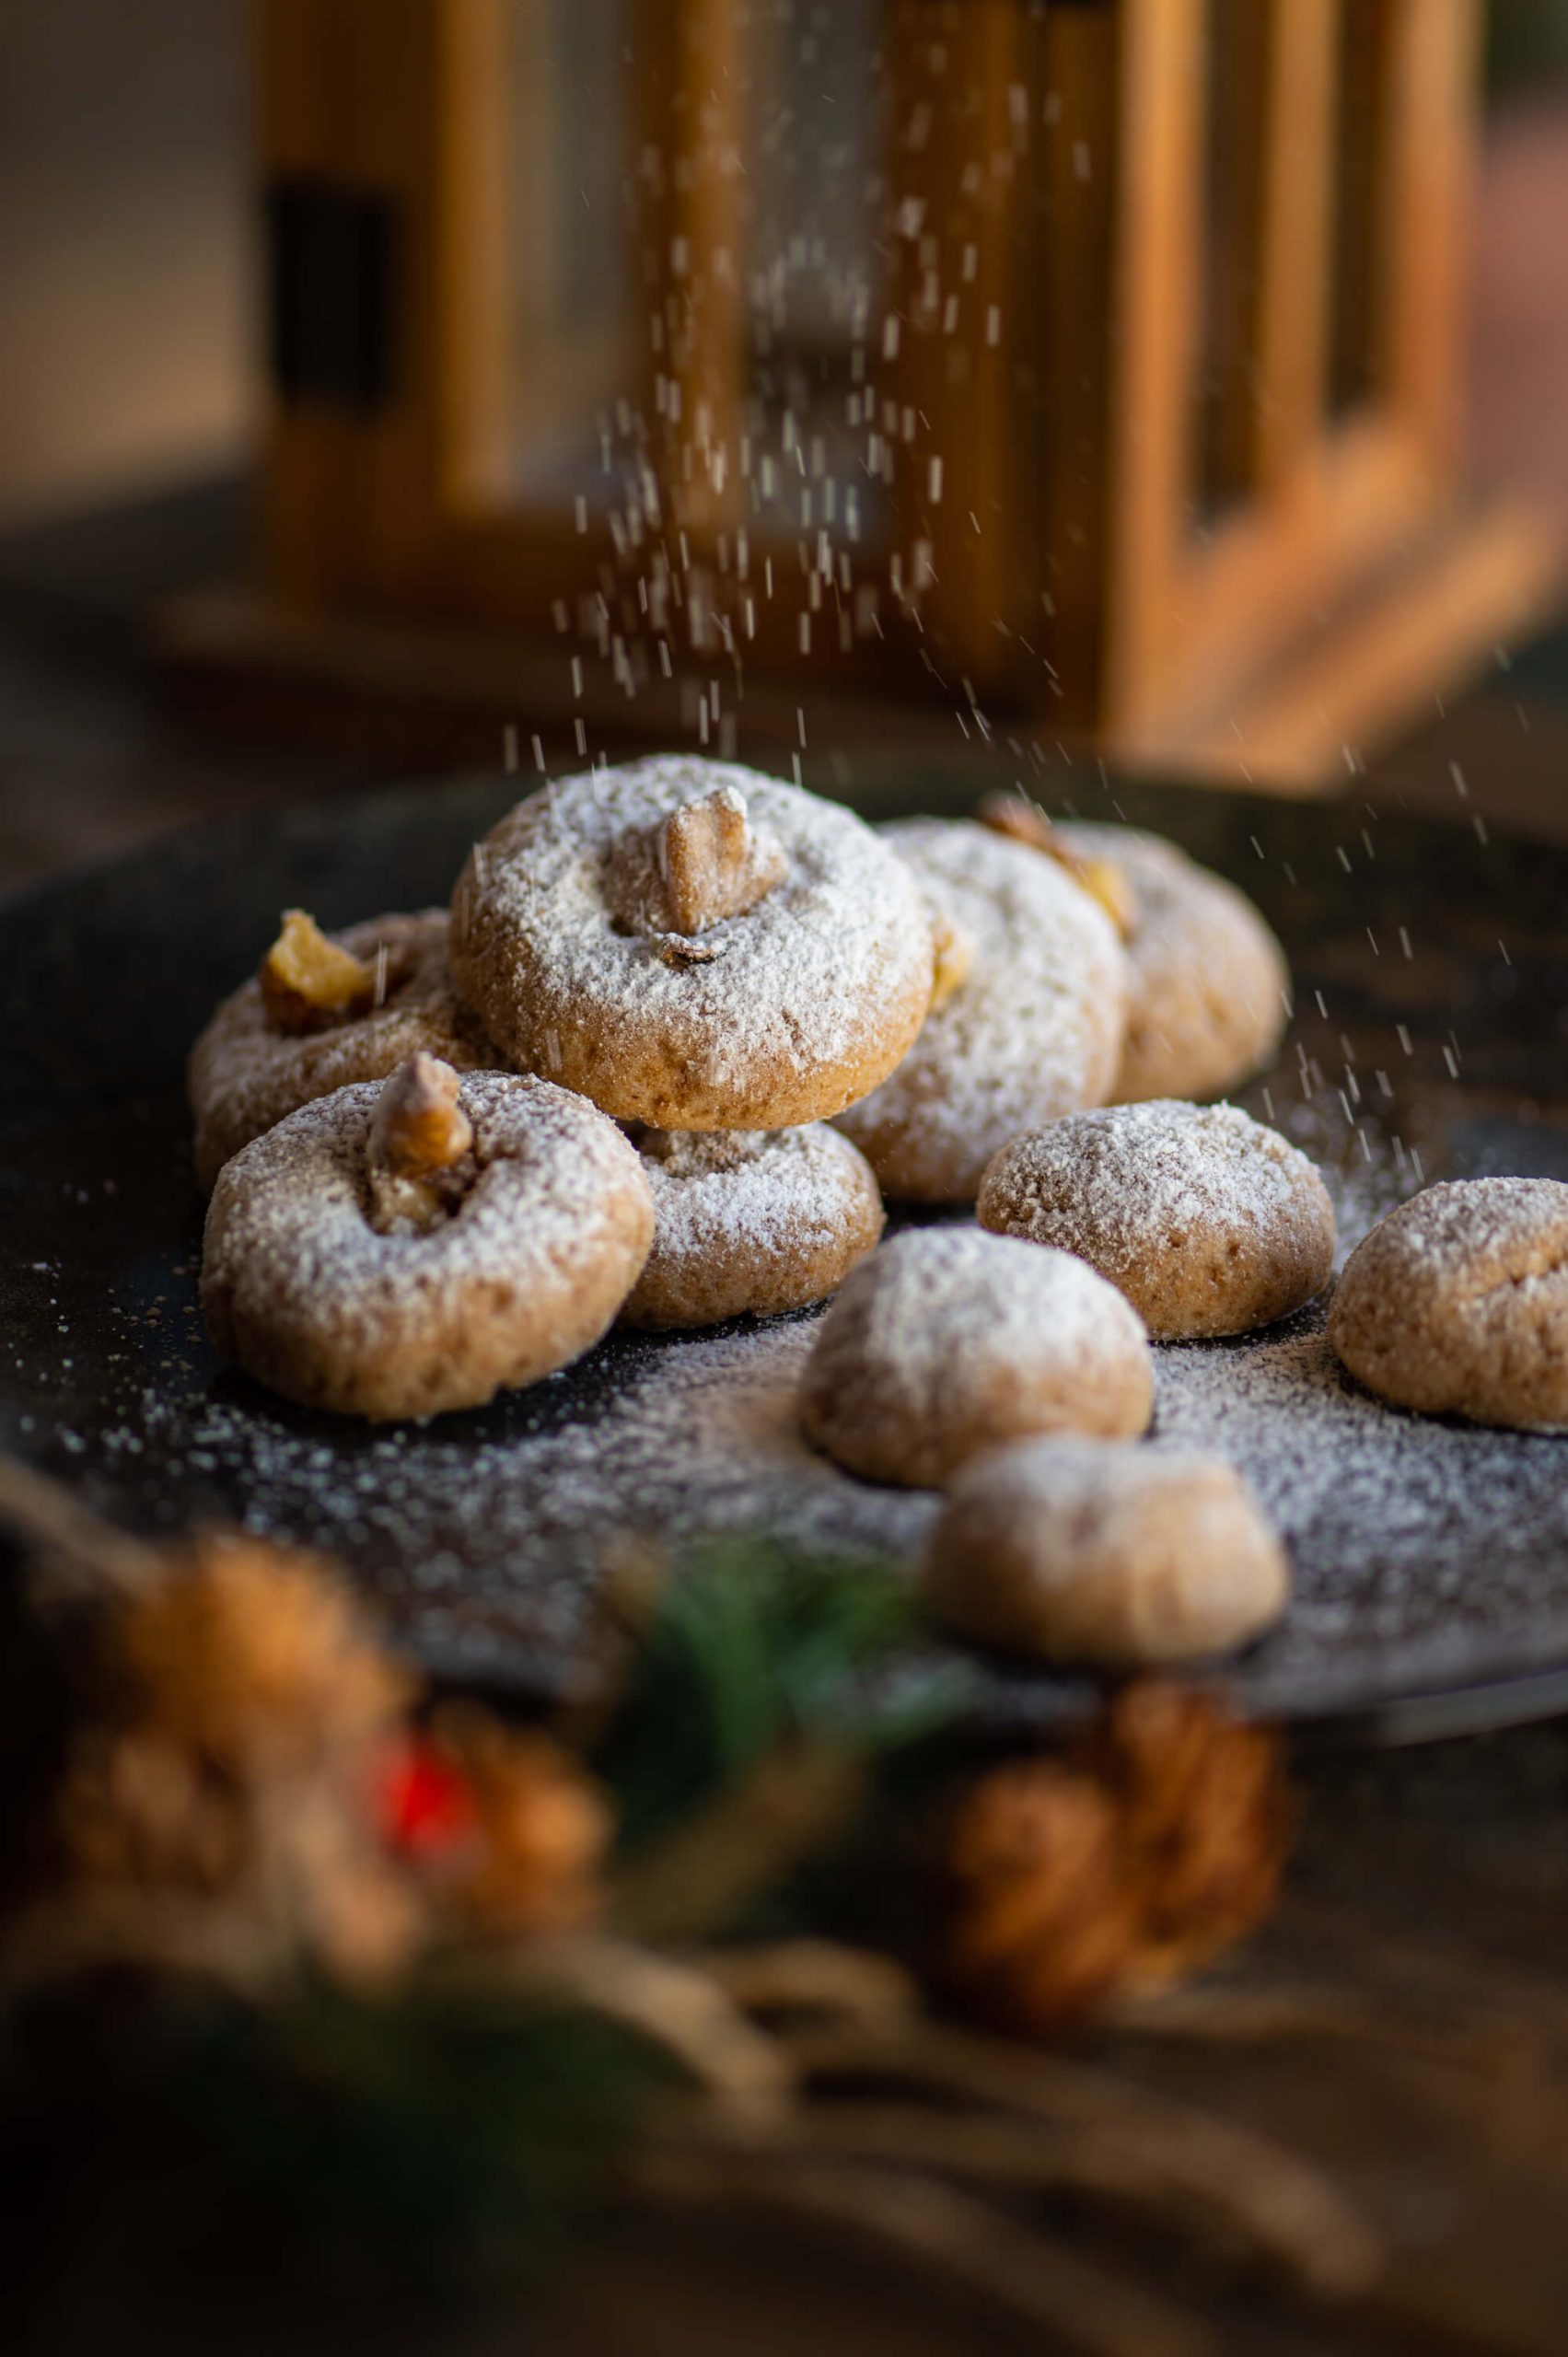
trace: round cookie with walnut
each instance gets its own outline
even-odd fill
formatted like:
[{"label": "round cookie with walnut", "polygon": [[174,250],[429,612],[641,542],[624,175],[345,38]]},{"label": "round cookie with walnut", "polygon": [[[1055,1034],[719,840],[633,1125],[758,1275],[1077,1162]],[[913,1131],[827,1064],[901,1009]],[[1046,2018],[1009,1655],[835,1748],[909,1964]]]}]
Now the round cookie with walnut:
[{"label": "round cookie with walnut", "polygon": [[1061,1435],[1025,1442],[977,1460],[958,1477],[931,1539],[924,1570],[924,1591],[936,1616],[971,1641],[1026,1655],[1116,1667],[1172,1664],[1233,1650],[1257,1636],[1281,1615],[1289,1598],[1289,1569],[1281,1543],[1235,1469],[1218,1458]]},{"label": "round cookie with walnut", "polygon": [[650,1329],[702,1328],[744,1313],[765,1318],[822,1300],[878,1242],[885,1220],[881,1198],[871,1168],[848,1141],[824,1123],[775,1132],[646,1132],[636,1141],[655,1203],[656,1227],[650,1258],[621,1316],[626,1325]]},{"label": "round cookie with walnut", "polygon": [[206,1218],[201,1294],[214,1343],[268,1387],[302,1404],[375,1419],[420,1418],[486,1402],[499,1390],[528,1385],[582,1354],[610,1325],[645,1261],[655,1225],[651,1193],[636,1152],[610,1120],[581,1097],[537,1078],[489,1073],[465,1075],[422,1054],[381,1085],[349,1086],[298,1109],[229,1159],[219,1174]]},{"label": "round cookie with walnut", "polygon": [[1329,1281],[1335,1246],[1334,1211],[1316,1166],[1283,1138],[1234,1107],[1158,1101],[1074,1115],[1016,1138],[996,1155],[982,1179],[977,1209],[983,1228],[1077,1254],[1125,1294],[1156,1340],[1174,1341],[1236,1334],[1272,1323],[1313,1298]]},{"label": "round cookie with walnut", "polygon": [[1240,1085],[1270,1062],[1286,1028],[1290,978],[1283,950],[1257,908],[1235,885],[1190,859],[1177,846],[1153,834],[1116,825],[1068,822],[1051,830],[1073,856],[1120,875],[1127,900],[1124,937],[1131,975],[1127,1026],[1111,1101],[1214,1097]]},{"label": "round cookie with walnut", "polygon": [[865,1154],[889,1196],[922,1202],[972,1202],[986,1164],[1006,1138],[1064,1112],[1103,1101],[1118,1065],[1126,1004],[1126,964],[1113,922],[1103,907],[1058,865],[977,823],[919,819],[883,830],[958,937],[972,945],[966,969],[891,1078],[842,1118],[839,1125]]},{"label": "round cookie with walnut", "polygon": [[188,1062],[188,1091],[195,1120],[194,1157],[198,1182],[209,1192],[227,1158],[299,1107],[347,1085],[385,1079],[411,1055],[424,1051],[462,1069],[494,1068],[502,1061],[478,1020],[459,1000],[447,959],[447,922],[444,911],[386,916],[325,936],[305,911],[290,910],[256,974],[219,1005],[195,1043]]},{"label": "round cookie with walnut", "polygon": [[666,756],[560,781],[522,802],[474,850],[452,899],[452,961],[459,984],[510,1059],[579,1090],[618,1119],[678,1131],[782,1128],[830,1116],[868,1092],[901,1060],[926,1016],[936,970],[932,932],[912,877],[891,850],[847,809],[743,768],[684,756]]},{"label": "round cookie with walnut", "polygon": [[1459,1414],[1475,1422],[1531,1431],[1568,1432],[1568,1184],[1542,1178],[1493,1178],[1434,1185],[1395,1210],[1362,1241],[1344,1267],[1330,1309],[1329,1340],[1349,1371],[1385,1400],[1428,1414]]},{"label": "round cookie with walnut", "polygon": [[799,1385],[800,1413],[807,1436],[850,1470],[877,1481],[939,1487],[971,1456],[1023,1435],[1058,1429],[1129,1437],[1144,1431],[1153,1409],[1152,1361],[1142,1323],[1119,1293],[1080,1260],[964,1227],[905,1230],[851,1273],[823,1318]]}]

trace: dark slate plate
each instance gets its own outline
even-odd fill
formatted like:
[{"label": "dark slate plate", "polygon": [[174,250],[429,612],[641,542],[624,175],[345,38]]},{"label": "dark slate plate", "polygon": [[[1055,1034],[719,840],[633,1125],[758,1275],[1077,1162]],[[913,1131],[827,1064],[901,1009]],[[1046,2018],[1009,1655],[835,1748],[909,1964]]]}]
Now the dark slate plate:
[{"label": "dark slate plate", "polygon": [[[446,1673],[556,1694],[581,1674],[594,1577],[627,1541],[761,1524],[812,1544],[914,1550],[933,1502],[849,1481],[794,1440],[787,1402],[809,1318],[684,1340],[612,1337],[576,1369],[479,1413],[372,1433],[292,1410],[215,1361],[195,1308],[201,1210],[190,1172],[180,1078],[184,1051],[215,999],[252,966],[285,902],[310,906],[327,924],[442,898],[470,843],[513,797],[505,779],[399,791],[203,828],[8,904],[0,922],[0,1021],[9,1083],[0,1094],[0,1445],[71,1480],[101,1511],[143,1532],[230,1517],[336,1550],[367,1585],[413,1652]],[[1316,1154],[1331,1174],[1348,1241],[1423,1178],[1507,1170],[1568,1177],[1568,853],[1379,814],[1362,803],[1295,807],[1221,795],[1096,791],[1080,807],[1157,824],[1252,890],[1285,938],[1297,977],[1297,1019],[1276,1068],[1243,1099]],[[1492,1722],[1568,1704],[1568,1443],[1424,1422],[1379,1409],[1335,1369],[1316,1309],[1260,1338],[1162,1352],[1156,1446],[1213,1441],[1241,1462],[1282,1523],[1297,1562],[1297,1599],[1286,1624],[1230,1673],[1246,1701],[1298,1717],[1354,1717],[1385,1735]],[[855,797],[869,810],[961,809],[995,772],[904,771],[860,782]],[[1040,1724],[1074,1701],[1068,1681],[999,1666],[984,1679],[983,1709],[999,1722]]]}]

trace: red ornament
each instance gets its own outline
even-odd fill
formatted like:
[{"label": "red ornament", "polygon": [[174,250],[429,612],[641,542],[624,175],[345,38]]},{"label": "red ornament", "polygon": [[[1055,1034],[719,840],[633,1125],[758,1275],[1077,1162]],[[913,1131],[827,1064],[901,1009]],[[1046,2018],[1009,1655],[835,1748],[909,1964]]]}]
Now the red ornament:
[{"label": "red ornament", "polygon": [[375,1781],[374,1804],[382,1836],[391,1847],[412,1857],[431,1857],[454,1849],[470,1837],[476,1828],[477,1813],[470,1782],[436,1745],[422,1737],[412,1736],[384,1757]]}]

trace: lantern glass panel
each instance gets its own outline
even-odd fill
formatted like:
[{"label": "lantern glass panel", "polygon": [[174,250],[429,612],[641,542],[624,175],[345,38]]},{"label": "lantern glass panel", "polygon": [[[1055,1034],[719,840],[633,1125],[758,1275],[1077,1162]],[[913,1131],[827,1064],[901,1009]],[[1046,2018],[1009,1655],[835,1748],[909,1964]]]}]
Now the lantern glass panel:
[{"label": "lantern glass panel", "polygon": [[505,0],[506,185],[503,237],[505,298],[506,481],[512,498],[548,504],[597,493],[604,479],[604,434],[612,429],[616,410],[644,398],[645,332],[637,298],[634,218],[636,0]]}]

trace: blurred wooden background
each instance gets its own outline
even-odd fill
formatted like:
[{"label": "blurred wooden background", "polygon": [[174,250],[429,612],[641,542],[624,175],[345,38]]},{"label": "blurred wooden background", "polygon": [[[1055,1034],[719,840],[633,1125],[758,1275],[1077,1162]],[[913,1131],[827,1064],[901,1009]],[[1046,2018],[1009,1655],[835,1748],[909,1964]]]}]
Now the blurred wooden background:
[{"label": "blurred wooden background", "polygon": [[[197,748],[173,726],[145,664],[147,618],[164,598],[244,563],[251,522],[246,477],[261,362],[246,0],[147,0],[132,19],[107,0],[58,0],[47,10],[17,11],[0,49],[0,276],[6,289],[0,390],[0,881],[105,850],[209,803],[500,752],[501,718],[459,742],[395,716],[379,740],[291,749],[286,712],[270,750]],[[1568,449],[1559,429],[1568,389],[1568,6],[1512,0],[1490,12],[1494,85],[1482,153],[1468,331],[1466,465],[1478,490],[1510,489],[1568,534]],[[1502,821],[1561,828],[1565,742],[1557,713],[1567,661],[1549,648],[1512,672],[1497,668],[1455,713],[1437,710],[1378,763],[1376,788],[1444,808],[1469,824],[1470,800]],[[835,745],[816,731],[807,755],[831,787]]]}]

